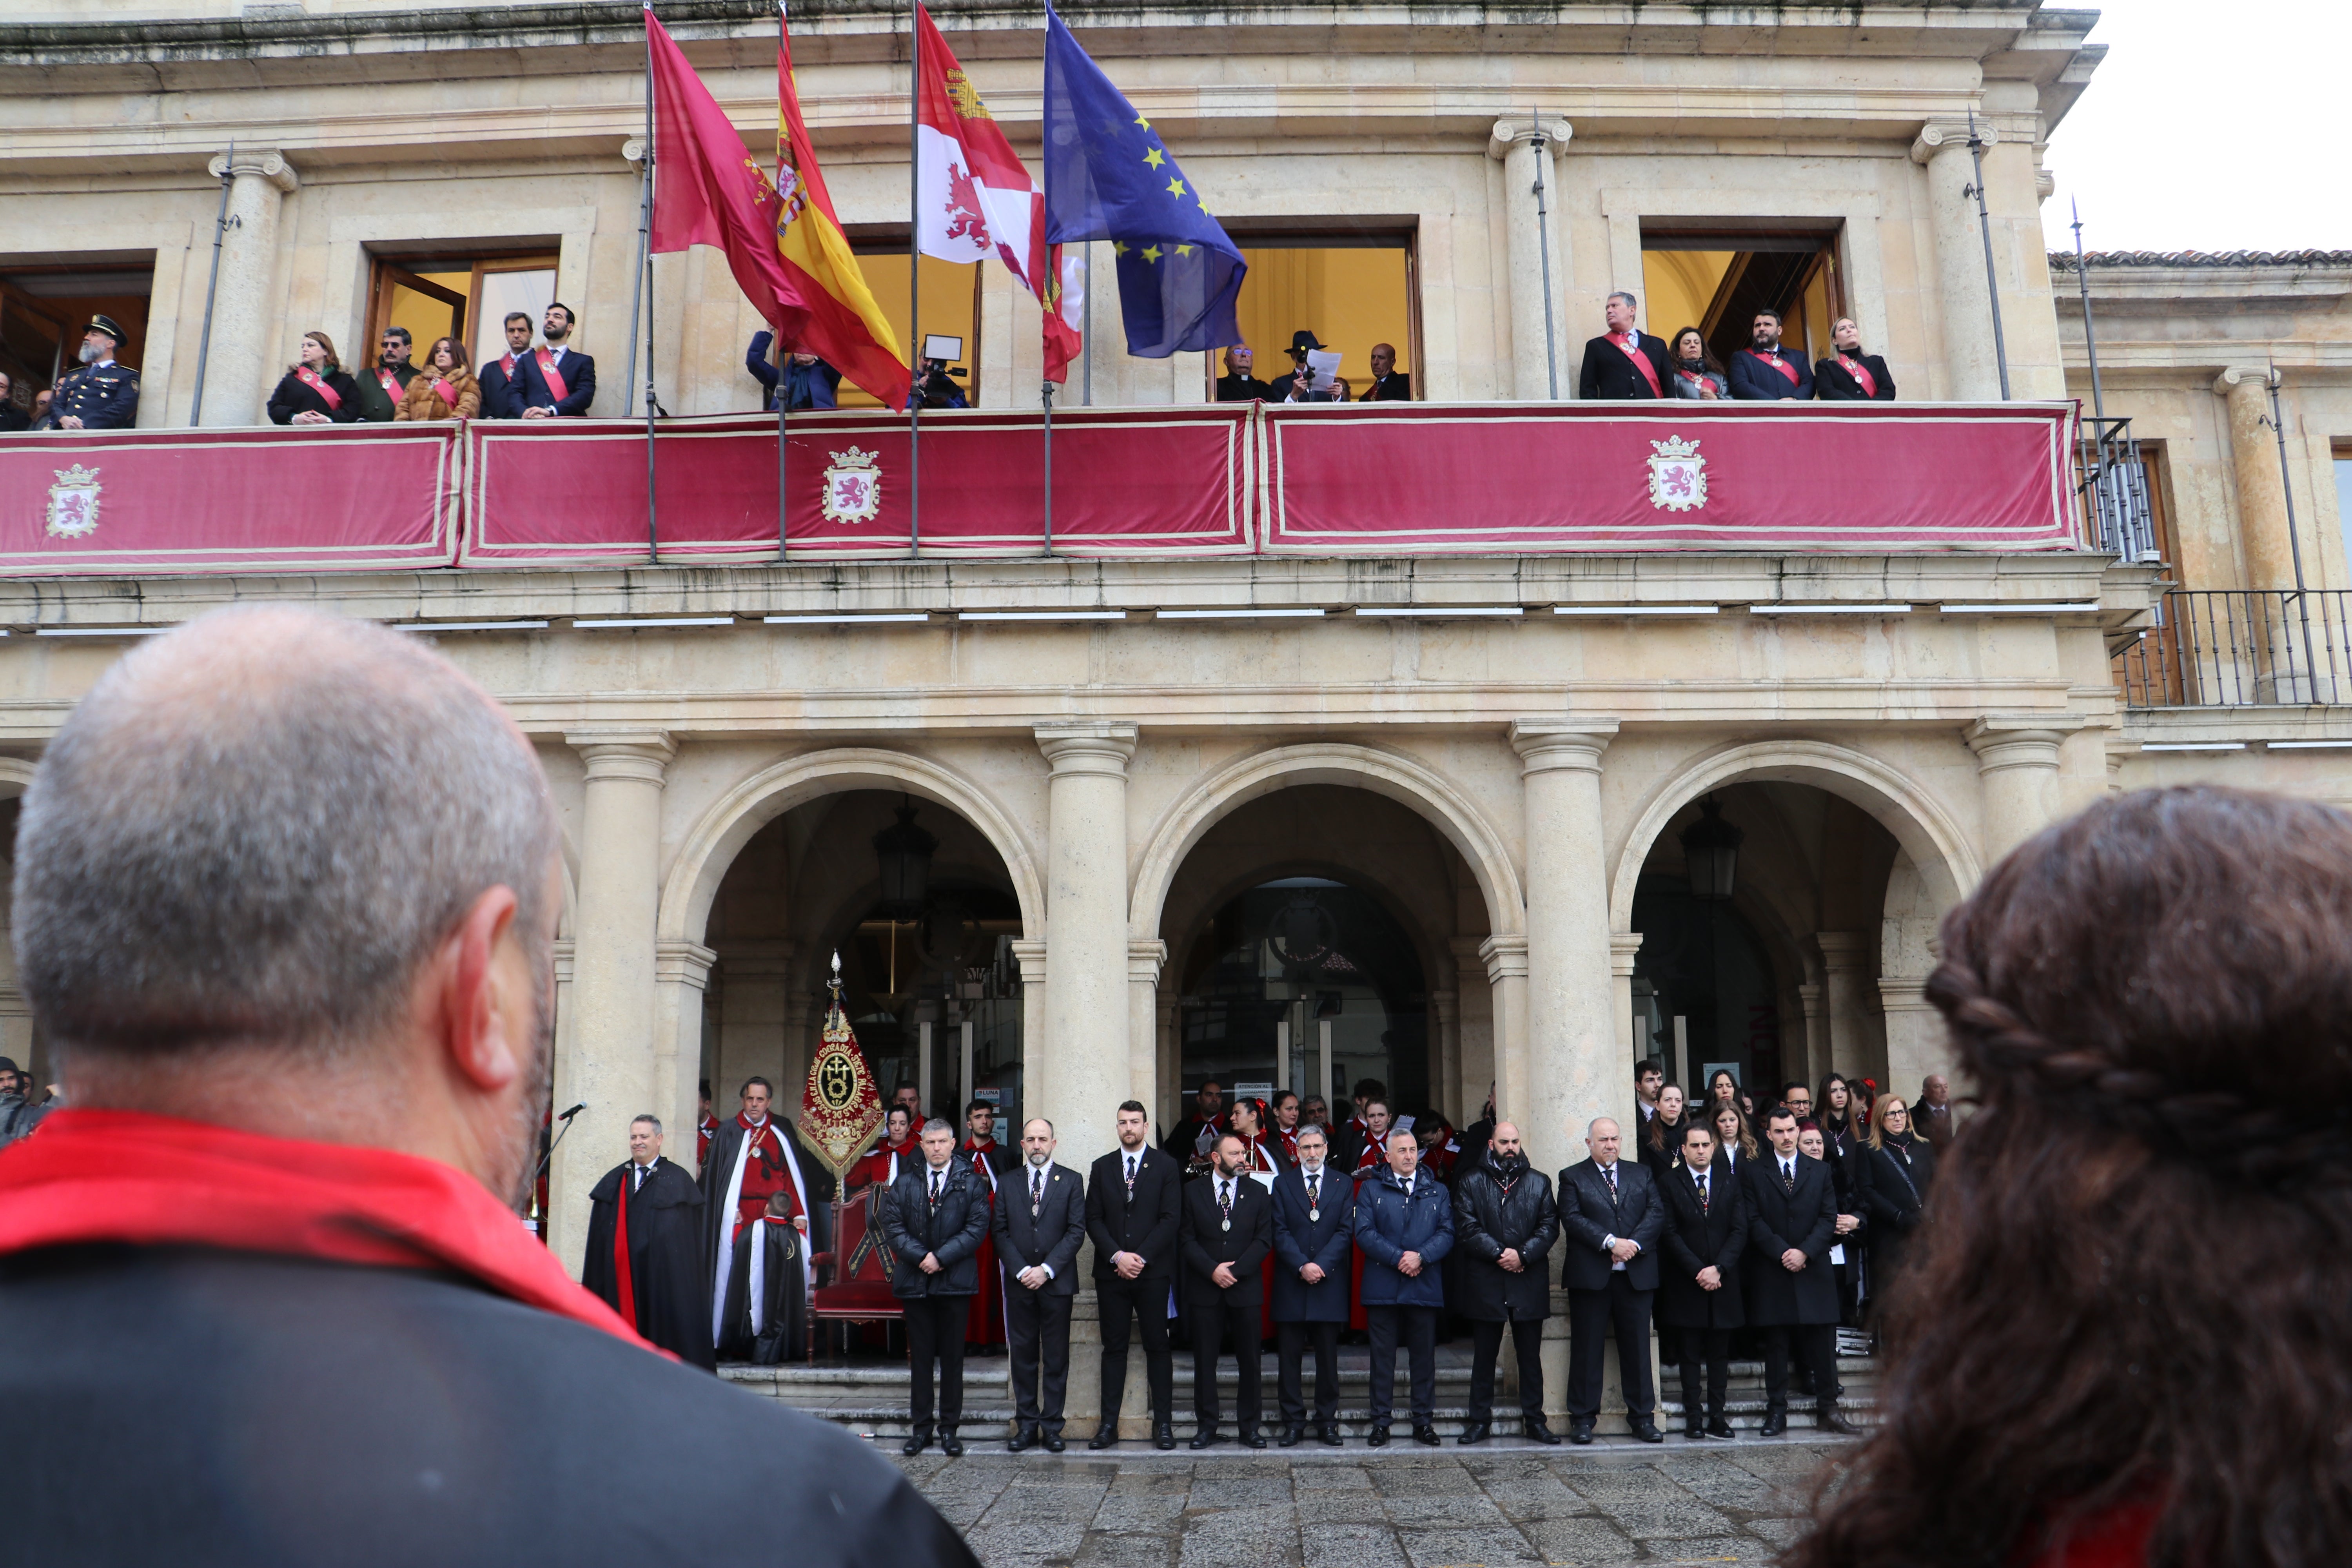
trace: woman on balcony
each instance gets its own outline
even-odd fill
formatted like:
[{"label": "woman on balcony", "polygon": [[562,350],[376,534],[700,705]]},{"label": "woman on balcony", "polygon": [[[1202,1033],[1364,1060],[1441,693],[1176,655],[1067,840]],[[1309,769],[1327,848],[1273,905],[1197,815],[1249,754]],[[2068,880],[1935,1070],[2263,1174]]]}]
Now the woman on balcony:
[{"label": "woman on balcony", "polygon": [[360,394],[356,384],[341,367],[331,338],[322,331],[313,331],[303,335],[298,362],[281,379],[268,403],[268,415],[274,424],[308,426],[354,423],[360,416]]},{"label": "woman on balcony", "polygon": [[473,418],[478,412],[481,399],[480,386],[467,367],[469,356],[464,344],[446,336],[436,341],[429,351],[425,370],[411,380],[394,417],[401,421],[430,421]]},{"label": "woman on balcony", "polygon": [[1727,378],[1720,363],[1707,348],[1699,328],[1688,325],[1676,332],[1670,345],[1670,395],[1681,399],[1702,400],[1727,400],[1729,395]]}]

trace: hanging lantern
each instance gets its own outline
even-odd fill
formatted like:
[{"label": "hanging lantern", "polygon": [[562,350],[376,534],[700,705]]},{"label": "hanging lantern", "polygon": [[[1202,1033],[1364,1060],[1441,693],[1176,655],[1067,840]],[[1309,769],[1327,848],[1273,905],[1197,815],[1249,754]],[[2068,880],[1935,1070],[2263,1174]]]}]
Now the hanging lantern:
[{"label": "hanging lantern", "polygon": [[897,822],[875,835],[873,844],[879,864],[881,913],[891,920],[912,920],[919,917],[927,901],[930,863],[939,842],[935,837],[914,824],[917,809],[909,802],[897,809]]},{"label": "hanging lantern", "polygon": [[1733,895],[1738,850],[1744,839],[1743,830],[1721,819],[1719,805],[1711,794],[1701,802],[1702,818],[1680,835],[1692,896],[1704,901],[1727,901]]}]

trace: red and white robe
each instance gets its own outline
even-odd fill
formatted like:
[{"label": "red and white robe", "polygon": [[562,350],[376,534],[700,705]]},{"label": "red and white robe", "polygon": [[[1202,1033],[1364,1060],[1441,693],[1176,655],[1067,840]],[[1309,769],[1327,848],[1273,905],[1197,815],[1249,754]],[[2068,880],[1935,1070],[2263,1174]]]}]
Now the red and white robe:
[{"label": "red and white robe", "polygon": [[979,1285],[969,1311],[966,1336],[967,1343],[987,1345],[1008,1343],[1005,1321],[1005,1282],[993,1248],[993,1215],[998,1197],[998,1174],[987,1156],[999,1147],[993,1138],[982,1141],[968,1136],[960,1149],[988,1186],[991,1229],[983,1235],[977,1255]]}]

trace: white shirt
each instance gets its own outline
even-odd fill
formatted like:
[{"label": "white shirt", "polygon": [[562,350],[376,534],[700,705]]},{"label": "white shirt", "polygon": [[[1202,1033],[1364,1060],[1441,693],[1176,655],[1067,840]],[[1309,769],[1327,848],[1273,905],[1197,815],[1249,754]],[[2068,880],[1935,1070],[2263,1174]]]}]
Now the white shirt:
[{"label": "white shirt", "polygon": [[[1051,1163],[1049,1158],[1045,1163],[1031,1163],[1033,1203],[1042,1203],[1043,1185],[1049,1180],[1048,1173]],[[1055,1271],[1050,1264],[1041,1263],[1034,1266],[1042,1270],[1049,1281],[1056,1277]]]},{"label": "white shirt", "polygon": [[640,1163],[635,1163],[631,1189],[632,1194],[641,1189],[643,1183],[651,1173],[655,1161],[649,1161]]},{"label": "white shirt", "polygon": [[[1612,1184],[1612,1187],[1616,1185],[1618,1166],[1615,1162],[1600,1167],[1605,1179]],[[1605,1237],[1601,1247],[1604,1252],[1612,1251],[1618,1238],[1612,1235]],[[1625,1271],[1627,1264],[1621,1261],[1612,1261],[1612,1271]]]},{"label": "white shirt", "polygon": [[1234,1200],[1234,1184],[1232,1178],[1220,1176],[1218,1180],[1218,1201],[1221,1206],[1229,1209]]},{"label": "white shirt", "polygon": [[929,1196],[931,1201],[936,1203],[940,1194],[944,1178],[950,1170],[950,1165],[929,1166],[928,1173]]},{"label": "white shirt", "polygon": [[1794,1161],[1792,1157],[1784,1157],[1779,1161],[1784,1184],[1793,1182]]}]

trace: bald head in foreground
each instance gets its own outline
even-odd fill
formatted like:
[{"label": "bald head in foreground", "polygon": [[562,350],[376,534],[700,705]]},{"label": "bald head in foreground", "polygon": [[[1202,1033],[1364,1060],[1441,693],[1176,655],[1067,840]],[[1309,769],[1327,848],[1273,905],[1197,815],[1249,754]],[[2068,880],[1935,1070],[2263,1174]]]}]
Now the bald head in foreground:
[{"label": "bald head in foreground", "polygon": [[545,778],[528,742],[493,701],[431,648],[393,631],[289,608],[225,610],[140,646],[105,674],[58,732],[25,801],[17,838],[13,935],[23,990],[63,1067],[68,1105],[0,1158],[0,1337],[20,1352],[0,1360],[0,1468],[17,1487],[8,1531],[26,1561],[122,1563],[502,1564],[599,1561],[653,1543],[698,1564],[767,1561],[775,1535],[741,1528],[742,1502],[810,1525],[793,1541],[796,1563],[970,1564],[963,1543],[894,1469],[844,1435],[662,1358],[569,1279],[508,1207],[526,1183],[547,1097],[562,843]]}]

